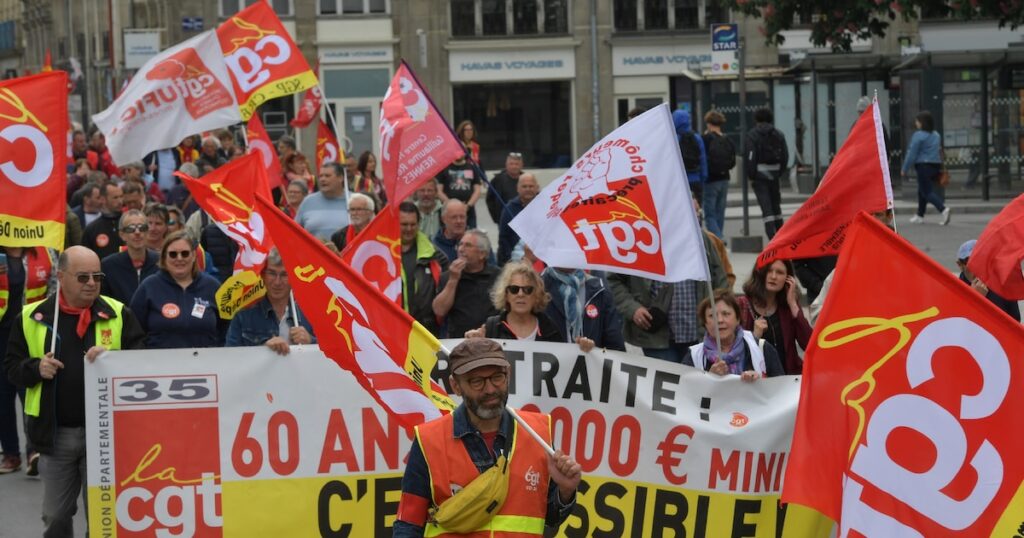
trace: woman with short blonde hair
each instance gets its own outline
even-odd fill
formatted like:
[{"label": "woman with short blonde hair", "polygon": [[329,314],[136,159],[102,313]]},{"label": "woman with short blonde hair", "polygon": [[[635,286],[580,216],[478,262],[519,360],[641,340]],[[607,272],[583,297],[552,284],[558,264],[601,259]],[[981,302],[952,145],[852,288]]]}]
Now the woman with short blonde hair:
[{"label": "woman with short blonde hair", "polygon": [[481,328],[467,331],[465,337],[479,337],[557,342],[564,342],[564,338],[555,323],[543,312],[551,297],[545,290],[542,279],[528,264],[517,261],[505,265],[491,290],[491,299],[494,306],[502,312],[498,315],[489,317]]}]

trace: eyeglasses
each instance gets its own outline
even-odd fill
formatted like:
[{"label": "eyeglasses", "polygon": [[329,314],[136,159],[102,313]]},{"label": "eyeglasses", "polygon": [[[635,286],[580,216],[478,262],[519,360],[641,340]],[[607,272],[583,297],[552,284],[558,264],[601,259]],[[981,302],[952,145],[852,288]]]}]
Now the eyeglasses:
[{"label": "eyeglasses", "polygon": [[368,208],[357,207],[353,208],[349,208],[349,212],[368,212],[372,211]]},{"label": "eyeglasses", "polygon": [[76,280],[81,284],[85,284],[92,280],[96,282],[97,284],[102,283],[105,277],[105,274],[101,272],[96,272],[94,273],[76,273],[75,276]]},{"label": "eyeglasses", "polygon": [[489,381],[494,386],[498,388],[504,387],[506,385],[508,378],[508,373],[503,371],[492,374],[493,375],[486,377],[475,377],[466,379],[466,384],[474,390],[478,391],[484,388],[485,382]]},{"label": "eyeglasses", "polygon": [[179,257],[182,259],[186,259],[190,258],[192,254],[192,250],[183,250],[181,251],[167,251],[167,256],[171,259],[178,259]]},{"label": "eyeglasses", "polygon": [[288,273],[285,271],[280,272],[267,269],[264,272],[264,277],[266,280],[277,279],[287,279]]},{"label": "eyeglasses", "polygon": [[522,153],[518,152],[509,152],[508,157],[519,159],[523,158],[522,157]]},{"label": "eyeglasses", "polygon": [[508,285],[505,289],[506,292],[513,295],[516,295],[522,292],[526,295],[530,295],[534,293],[535,287],[533,286],[528,286]]},{"label": "eyeglasses", "polygon": [[127,225],[121,228],[122,231],[129,234],[139,232],[148,232],[149,228],[149,224],[134,224],[132,225]]}]

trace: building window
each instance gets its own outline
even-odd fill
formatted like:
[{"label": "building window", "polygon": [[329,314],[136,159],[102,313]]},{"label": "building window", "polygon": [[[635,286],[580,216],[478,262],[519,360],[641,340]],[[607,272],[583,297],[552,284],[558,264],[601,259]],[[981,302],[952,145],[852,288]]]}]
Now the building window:
[{"label": "building window", "polygon": [[324,15],[336,15],[340,14],[349,15],[374,14],[385,14],[390,12],[390,0],[319,0],[319,14]]},{"label": "building window", "polygon": [[616,31],[625,32],[652,30],[694,30],[707,28],[710,23],[727,22],[728,12],[715,0],[615,0],[613,9],[614,27]]},{"label": "building window", "polygon": [[451,33],[453,37],[498,36],[552,34],[564,34],[569,31],[568,10],[568,0],[450,0]]},{"label": "building window", "polygon": [[293,15],[293,0],[220,0],[220,16],[226,18],[234,15],[242,9],[251,6],[257,2],[264,1],[270,4],[274,11],[280,16],[287,16],[289,17]]}]

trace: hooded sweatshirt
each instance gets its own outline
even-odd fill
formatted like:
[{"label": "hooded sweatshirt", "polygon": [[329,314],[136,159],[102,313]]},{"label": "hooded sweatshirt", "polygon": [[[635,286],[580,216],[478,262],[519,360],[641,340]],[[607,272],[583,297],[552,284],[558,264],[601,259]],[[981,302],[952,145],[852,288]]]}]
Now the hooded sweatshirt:
[{"label": "hooded sweatshirt", "polygon": [[[700,149],[700,160],[699,167],[692,163],[685,163],[686,166],[691,167],[687,171],[687,175],[689,183],[703,183],[707,181],[708,173],[708,169],[706,151],[702,138],[695,133],[694,137]],[[683,134],[692,131],[691,127],[690,114],[687,110],[678,109],[673,112],[672,116],[675,129],[677,136],[677,143],[681,140]]]}]

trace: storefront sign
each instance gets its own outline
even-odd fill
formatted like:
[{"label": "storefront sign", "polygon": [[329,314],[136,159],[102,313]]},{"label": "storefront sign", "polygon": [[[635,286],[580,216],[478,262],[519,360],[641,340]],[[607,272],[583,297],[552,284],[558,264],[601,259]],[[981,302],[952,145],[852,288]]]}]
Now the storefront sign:
[{"label": "storefront sign", "polygon": [[613,75],[617,76],[628,75],[678,75],[685,69],[698,70],[712,67],[712,58],[710,48],[705,41],[699,44],[695,43],[691,44],[656,46],[615,46],[612,51]]},{"label": "storefront sign", "polygon": [[[397,508],[404,464],[412,439],[354,380],[313,346],[295,346],[286,358],[262,348],[114,352],[86,365],[87,416],[89,521],[93,536],[389,536]],[[780,507],[777,502],[788,455],[800,385],[792,376],[745,383],[736,376],[726,380],[677,364],[614,352],[581,353],[575,345],[508,341],[505,349],[512,366],[508,387],[511,406],[551,414],[553,445],[572,455],[584,469],[575,509],[563,527],[560,536],[654,536],[668,533],[677,536],[823,536],[814,530],[831,525],[797,506]]]},{"label": "storefront sign", "polygon": [[574,49],[567,49],[516,51],[452,51],[449,55],[450,82],[487,82],[519,80],[538,80],[569,79],[575,77]]},{"label": "storefront sign", "polygon": [[151,58],[160,52],[160,30],[138,30],[126,29],[124,32],[124,56],[125,68],[130,69],[137,69],[141,67]]},{"label": "storefront sign", "polygon": [[729,24],[713,24],[710,29],[712,66],[711,67],[712,74],[734,74],[738,72],[739,65],[737,61],[736,54],[739,49],[739,31],[737,23]]},{"label": "storefront sign", "polygon": [[329,64],[372,63],[392,63],[394,58],[393,47],[390,45],[374,45],[372,46],[353,46],[322,48],[320,54],[322,63]]}]

